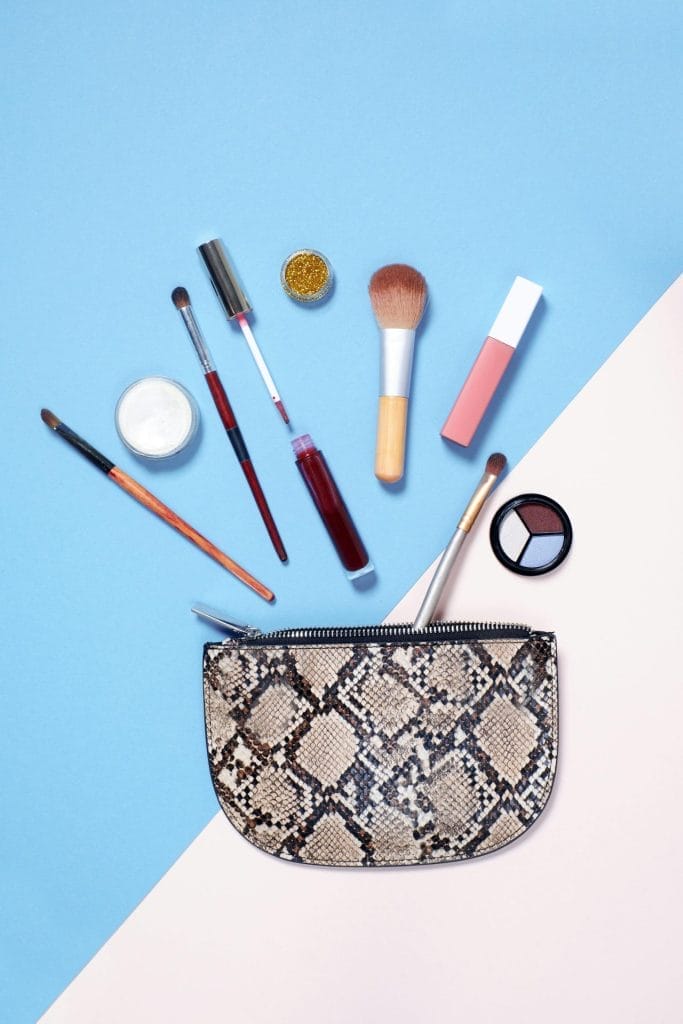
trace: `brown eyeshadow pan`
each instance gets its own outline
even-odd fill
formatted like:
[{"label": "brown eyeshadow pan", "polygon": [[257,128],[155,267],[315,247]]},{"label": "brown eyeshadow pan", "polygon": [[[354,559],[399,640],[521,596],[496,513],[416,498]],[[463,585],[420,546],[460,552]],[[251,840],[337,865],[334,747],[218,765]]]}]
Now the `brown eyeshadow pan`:
[{"label": "brown eyeshadow pan", "polygon": [[519,505],[515,510],[531,533],[535,534],[552,533],[563,533],[563,525],[561,517],[550,504],[535,502],[530,502]]}]

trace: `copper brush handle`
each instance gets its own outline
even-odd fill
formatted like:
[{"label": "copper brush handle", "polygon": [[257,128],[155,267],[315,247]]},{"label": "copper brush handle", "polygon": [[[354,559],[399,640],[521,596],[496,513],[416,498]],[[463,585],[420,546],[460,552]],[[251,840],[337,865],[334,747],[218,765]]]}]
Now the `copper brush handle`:
[{"label": "copper brush handle", "polygon": [[109,478],[140,503],[158,516],[202,550],[243,583],[267,601],[273,601],[274,593],[179,516],[144,487],[118,467],[114,466],[108,474]]},{"label": "copper brush handle", "polygon": [[65,424],[53,412],[42,408],[41,415],[43,422],[59,435],[122,489],[192,542],[238,579],[267,601],[274,600],[274,593],[180,517],[143,486],[123,471]]}]

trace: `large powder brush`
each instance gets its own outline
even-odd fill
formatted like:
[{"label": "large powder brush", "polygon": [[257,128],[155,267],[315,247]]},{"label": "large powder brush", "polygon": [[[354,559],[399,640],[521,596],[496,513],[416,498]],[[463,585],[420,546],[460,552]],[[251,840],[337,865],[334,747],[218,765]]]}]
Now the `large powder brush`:
[{"label": "large powder brush", "polygon": [[421,273],[412,267],[404,264],[393,264],[378,269],[370,280],[369,293],[374,313],[381,331],[381,363],[375,465],[375,474],[382,482],[395,483],[402,478],[404,471],[408,408],[416,330],[422,318],[427,298],[427,284]]}]

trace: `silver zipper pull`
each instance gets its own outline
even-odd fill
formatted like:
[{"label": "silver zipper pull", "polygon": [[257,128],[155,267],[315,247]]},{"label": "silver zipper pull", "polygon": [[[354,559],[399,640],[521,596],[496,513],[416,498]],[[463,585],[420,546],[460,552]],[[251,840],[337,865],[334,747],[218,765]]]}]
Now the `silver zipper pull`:
[{"label": "silver zipper pull", "polygon": [[252,638],[260,636],[262,632],[258,628],[233,622],[225,617],[222,613],[212,609],[205,605],[198,603],[192,606],[192,610],[196,615],[237,639]]}]

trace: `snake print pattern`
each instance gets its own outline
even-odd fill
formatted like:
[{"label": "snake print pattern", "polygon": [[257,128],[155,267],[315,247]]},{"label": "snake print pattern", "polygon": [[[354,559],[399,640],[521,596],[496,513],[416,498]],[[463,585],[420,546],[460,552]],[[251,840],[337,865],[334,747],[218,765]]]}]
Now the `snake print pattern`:
[{"label": "snake print pattern", "polygon": [[233,825],[258,848],[290,861],[341,866],[402,865],[460,860],[496,850],[522,834],[539,816],[550,794],[557,761],[557,674],[554,636],[534,633],[530,638],[458,642],[352,644],[278,647],[219,644],[206,646],[204,680],[207,739],[212,779],[220,804]]}]

